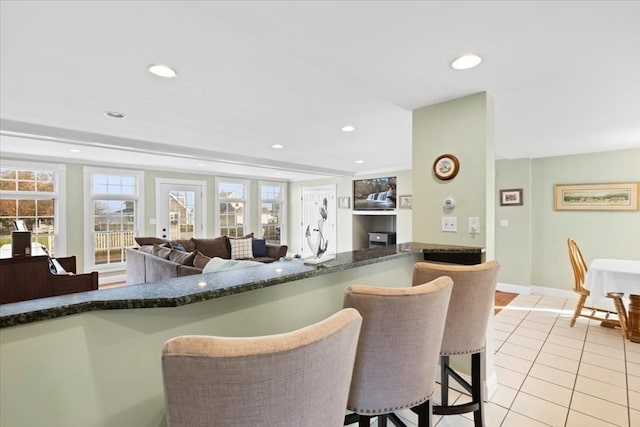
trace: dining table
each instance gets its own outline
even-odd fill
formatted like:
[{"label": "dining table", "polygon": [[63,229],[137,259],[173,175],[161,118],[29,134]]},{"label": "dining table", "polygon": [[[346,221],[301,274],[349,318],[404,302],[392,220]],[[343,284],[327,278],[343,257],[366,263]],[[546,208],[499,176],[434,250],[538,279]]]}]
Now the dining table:
[{"label": "dining table", "polygon": [[[623,293],[623,306],[628,306],[628,318],[629,338],[635,342],[640,342],[640,260],[612,259],[599,258],[593,259],[589,266],[585,278],[584,287],[590,291],[591,304],[596,307],[611,309],[613,303],[611,299],[606,297],[609,292]],[[624,314],[618,313],[619,317]]]}]

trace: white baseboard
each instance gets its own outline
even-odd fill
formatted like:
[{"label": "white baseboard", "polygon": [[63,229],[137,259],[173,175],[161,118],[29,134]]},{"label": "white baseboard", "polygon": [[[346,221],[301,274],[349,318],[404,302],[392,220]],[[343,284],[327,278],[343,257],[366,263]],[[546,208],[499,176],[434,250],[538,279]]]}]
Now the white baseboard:
[{"label": "white baseboard", "polygon": [[498,282],[496,286],[496,290],[504,292],[515,293],[525,295],[531,294],[531,287],[522,285],[518,285]]},{"label": "white baseboard", "polygon": [[496,290],[505,292],[516,293],[524,295],[528,295],[532,294],[550,296],[569,299],[575,299],[576,295],[573,291],[539,286],[532,286],[520,285],[505,283],[497,283]]}]

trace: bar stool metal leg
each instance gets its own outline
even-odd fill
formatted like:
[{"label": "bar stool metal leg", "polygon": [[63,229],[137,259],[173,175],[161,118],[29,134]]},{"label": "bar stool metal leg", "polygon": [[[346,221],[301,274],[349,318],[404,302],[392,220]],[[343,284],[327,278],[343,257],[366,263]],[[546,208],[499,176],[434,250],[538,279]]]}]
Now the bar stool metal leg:
[{"label": "bar stool metal leg", "polygon": [[484,427],[484,422],[481,359],[481,353],[473,353],[471,356],[471,385],[466,381],[456,372],[449,367],[448,356],[441,356],[441,362],[444,372],[441,380],[441,384],[447,383],[447,388],[443,388],[441,393],[443,401],[448,403],[448,377],[450,376],[463,387],[466,391],[470,393],[472,398],[471,402],[458,405],[451,405],[445,404],[433,406],[433,413],[437,415],[448,415],[461,414],[470,412],[474,412],[474,427]]}]

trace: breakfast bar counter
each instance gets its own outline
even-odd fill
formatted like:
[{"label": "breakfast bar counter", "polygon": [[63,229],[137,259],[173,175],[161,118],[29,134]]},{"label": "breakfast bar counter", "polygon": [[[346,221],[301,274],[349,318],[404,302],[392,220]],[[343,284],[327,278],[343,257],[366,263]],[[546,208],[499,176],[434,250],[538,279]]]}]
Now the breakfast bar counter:
[{"label": "breakfast bar counter", "polygon": [[[413,264],[435,254],[482,253],[483,249],[411,243],[342,253],[320,264],[307,265],[301,260],[282,261],[257,267],[176,278],[162,282],[134,285],[8,304],[0,306],[1,327],[0,332],[0,425],[16,426],[58,425],[67,427],[130,426],[162,427],[166,425],[160,358],[162,345],[168,339],[183,335],[256,336],[289,332],[325,319],[342,308],[345,289],[353,284],[393,287],[411,286]],[[488,361],[486,371],[488,386],[496,382],[492,362]],[[487,340],[487,354],[492,355],[490,334]]]},{"label": "breakfast bar counter", "polygon": [[333,258],[318,264],[306,264],[301,260],[281,261],[253,268],[179,277],[156,283],[131,285],[108,289],[78,293],[56,297],[44,298],[15,303],[0,305],[0,328],[7,327],[95,310],[152,308],[163,307],[176,307],[289,282],[318,276],[397,258],[422,253],[428,259],[453,262],[459,257],[461,264],[471,257],[478,257],[484,253],[484,248],[462,246],[416,243],[412,242],[401,244],[339,253]]}]

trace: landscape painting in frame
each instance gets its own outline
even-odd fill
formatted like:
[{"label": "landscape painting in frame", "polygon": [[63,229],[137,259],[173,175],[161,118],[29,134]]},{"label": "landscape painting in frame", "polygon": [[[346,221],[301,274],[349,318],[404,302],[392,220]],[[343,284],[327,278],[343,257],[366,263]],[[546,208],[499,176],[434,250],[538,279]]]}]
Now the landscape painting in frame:
[{"label": "landscape painting in frame", "polygon": [[638,210],[638,195],[639,183],[635,182],[625,183],[587,184],[557,185],[554,186],[555,199],[555,210]]}]

